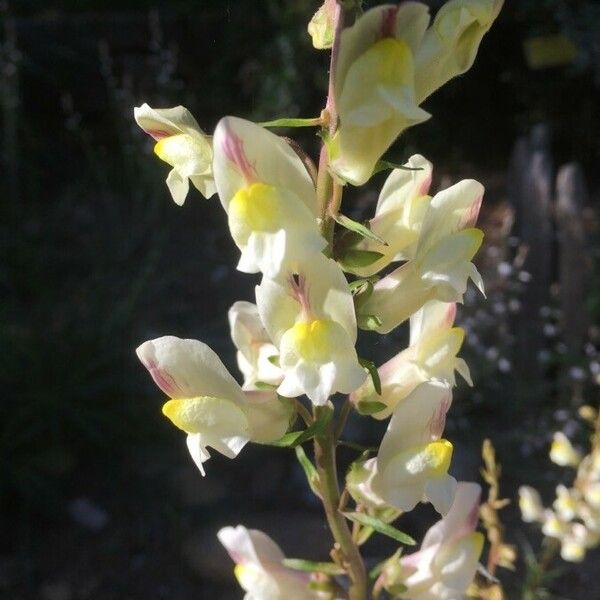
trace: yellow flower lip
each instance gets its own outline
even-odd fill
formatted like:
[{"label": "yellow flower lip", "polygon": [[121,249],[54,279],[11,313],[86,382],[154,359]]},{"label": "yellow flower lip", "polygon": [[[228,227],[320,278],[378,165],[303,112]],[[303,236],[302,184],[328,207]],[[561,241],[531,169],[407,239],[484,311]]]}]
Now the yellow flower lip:
[{"label": "yellow flower lip", "polygon": [[154,153],[162,160],[171,166],[174,167],[188,160],[190,156],[200,155],[202,150],[197,141],[189,134],[179,134],[160,138],[154,146]]},{"label": "yellow flower lip", "polygon": [[453,452],[453,447],[452,443],[445,439],[442,439],[426,444],[422,447],[414,449],[409,449],[404,452],[408,455],[413,455],[406,461],[406,470],[412,474],[421,474],[433,478],[441,477],[447,473],[450,465]]},{"label": "yellow flower lip", "polygon": [[296,323],[293,328],[293,334],[297,349],[300,355],[306,360],[312,362],[322,362],[331,357],[334,350],[334,345],[332,337],[332,322],[325,319],[319,319],[310,321],[303,321]]},{"label": "yellow flower lip", "polygon": [[279,229],[280,225],[281,204],[281,196],[275,187],[261,182],[256,182],[241,189],[235,194],[230,203],[228,209],[230,220],[239,223],[252,231],[263,232],[273,232]]}]

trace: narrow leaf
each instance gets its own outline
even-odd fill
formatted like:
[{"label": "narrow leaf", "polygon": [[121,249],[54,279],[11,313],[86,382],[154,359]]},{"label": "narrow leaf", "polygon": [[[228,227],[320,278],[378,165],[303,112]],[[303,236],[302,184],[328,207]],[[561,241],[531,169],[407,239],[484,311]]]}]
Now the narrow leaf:
[{"label": "narrow leaf", "polygon": [[323,410],[321,415],[311,426],[304,430],[291,432],[288,433],[278,440],[269,444],[278,447],[289,447],[293,448],[311,439],[316,435],[322,432],[330,421],[333,415],[333,410],[329,409],[327,410]]},{"label": "narrow leaf", "polygon": [[319,488],[320,480],[317,470],[304,451],[303,447],[299,445],[295,447],[295,452],[298,460],[304,471],[311,489],[316,496],[321,497],[321,493]]},{"label": "narrow leaf", "polygon": [[378,532],[406,545],[414,545],[416,544],[415,540],[411,537],[392,526],[383,522],[381,520],[363,513],[355,512],[345,512],[344,514],[349,520],[371,528]]},{"label": "narrow leaf", "polygon": [[308,572],[314,572],[323,573],[329,575],[341,575],[345,574],[345,570],[337,564],[326,562],[317,562],[303,559],[287,558],[282,560],[283,566],[296,570]]},{"label": "narrow leaf", "polygon": [[[373,361],[359,357],[359,362],[368,372],[371,377],[373,384],[375,390],[378,395],[382,394],[381,380],[380,379],[379,373]],[[377,409],[372,412],[379,412]],[[378,326],[382,323],[379,321]],[[373,414],[371,413],[364,413],[367,414]]]},{"label": "narrow leaf", "polygon": [[318,127],[322,125],[322,120],[319,117],[315,118],[283,118],[277,119],[270,121],[258,123],[263,127],[311,127],[313,126]]},{"label": "narrow leaf", "polygon": [[348,230],[356,233],[365,238],[385,246],[389,246],[387,242],[373,232],[366,226],[340,213],[340,214],[332,214],[333,219],[341,226]]},{"label": "narrow leaf", "polygon": [[376,165],[372,173],[374,175],[382,171],[390,169],[390,170],[397,169],[412,171],[418,171],[424,169],[421,167],[408,167],[404,165],[398,164],[385,160],[379,160]]}]

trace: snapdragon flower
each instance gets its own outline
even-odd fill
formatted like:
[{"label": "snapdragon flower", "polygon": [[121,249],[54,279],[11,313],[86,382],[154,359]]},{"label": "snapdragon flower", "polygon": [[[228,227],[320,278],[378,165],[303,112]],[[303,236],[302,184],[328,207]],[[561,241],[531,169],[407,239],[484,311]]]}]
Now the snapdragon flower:
[{"label": "snapdragon flower", "polygon": [[518,491],[519,493],[519,506],[523,521],[528,522],[541,522],[544,518],[544,510],[539,492],[530,486],[520,486]]},{"label": "snapdragon flower", "polygon": [[356,500],[376,508],[391,506],[404,511],[410,511],[421,501],[430,501],[439,514],[445,514],[451,506],[456,488],[456,480],[448,472],[454,448],[449,441],[441,438],[445,425],[446,414],[452,401],[452,393],[449,385],[438,382],[428,382],[420,385],[396,407],[380,446],[377,456],[355,466],[348,475],[348,487]]},{"label": "snapdragon flower", "polygon": [[208,198],[217,193],[212,172],[212,151],[211,138],[205,134],[189,111],[182,106],[165,109],[154,109],[145,103],[141,107],[134,107],[134,117],[139,126],[157,142],[154,147],[154,151],[157,156],[172,167],[166,181],[167,185],[176,204],[183,205],[188,194],[190,181],[203,196]]},{"label": "snapdragon flower", "polygon": [[394,169],[387,178],[379,195],[374,217],[369,222],[369,229],[388,244],[385,246],[367,238],[356,247],[361,250],[377,251],[383,256],[368,266],[353,268],[353,272],[363,277],[368,277],[380,271],[392,262],[413,258],[422,223],[431,199],[428,195],[432,174],[432,164],[422,156],[417,154],[410,157],[404,166],[408,169]]},{"label": "snapdragon flower", "polygon": [[255,390],[257,383],[264,383],[276,386],[280,384],[283,377],[282,371],[277,364],[279,359],[279,352],[272,342],[260,319],[256,305],[246,301],[238,301],[233,304],[228,313],[231,337],[237,349],[237,364],[244,377],[243,390]]},{"label": "snapdragon flower", "polygon": [[400,558],[400,569],[394,569],[393,579],[386,579],[386,572],[381,573],[387,588],[396,584],[405,586],[401,596],[407,600],[453,600],[465,597],[467,589],[475,576],[484,541],[484,535],[475,531],[478,522],[481,487],[477,484],[462,482],[457,485],[455,500],[447,514],[427,531],[419,551]]},{"label": "snapdragon flower", "polygon": [[162,413],[187,434],[186,443],[191,456],[203,475],[205,474],[203,463],[211,457],[206,448],[210,447],[229,458],[234,458],[249,441],[268,443],[277,440],[287,431],[293,412],[293,407],[286,401],[280,399],[275,392],[244,392],[211,348],[199,341],[191,339],[181,339],[171,335],[145,342],[136,349],[137,355],[158,386],[170,399],[163,406]]},{"label": "snapdragon flower", "polygon": [[320,253],[327,243],[318,230],[315,186],[303,162],[286,141],[254,123],[235,117],[226,117],[219,121],[214,134],[214,176],[220,200],[228,216],[228,222],[233,239],[241,252],[237,269],[247,273],[261,272],[272,278],[287,268],[294,269],[298,263]]},{"label": "snapdragon flower", "polygon": [[452,386],[456,385],[455,371],[461,374],[468,384],[472,385],[469,369],[465,361],[457,356],[464,340],[464,329],[453,326],[457,306],[453,303],[445,303],[433,300],[429,302],[410,318],[410,338],[409,347],[402,351],[378,368],[382,394],[377,394],[371,378],[350,396],[352,401],[360,410],[360,403],[379,402],[384,404],[385,408],[372,414],[375,419],[386,419],[404,399],[420,384],[433,379],[444,382]]},{"label": "snapdragon flower", "polygon": [[483,233],[478,229],[473,228],[478,216],[484,192],[483,186],[475,180],[463,180],[435,195],[431,200],[424,218],[414,257],[377,282],[371,295],[360,307],[361,314],[377,316],[380,322],[376,329],[380,333],[387,333],[403,322],[430,300],[436,299],[445,302],[461,302],[470,278],[483,294],[483,282],[475,266],[471,261],[482,243]]},{"label": "snapdragon flower", "polygon": [[467,71],[472,65],[482,38],[489,29],[500,11],[502,0],[453,0],[440,8],[430,28],[428,6],[417,2],[404,2],[398,5],[383,5],[368,10],[350,27],[342,31],[339,54],[334,75],[334,91],[340,125],[329,146],[333,170],[343,179],[355,185],[362,185],[369,179],[379,159],[399,135],[410,126],[424,122],[431,116],[419,106],[430,94],[452,78]]},{"label": "snapdragon flower", "polygon": [[245,600],[315,600],[321,596],[309,589],[310,578],[309,574],[293,570],[284,566],[282,562],[285,557],[278,545],[268,536],[259,530],[247,529],[241,525],[234,527],[224,527],[218,533],[218,538],[236,564],[234,572],[239,583],[246,593]]},{"label": "snapdragon flower", "polygon": [[355,348],[357,329],[353,301],[344,274],[335,261],[319,253],[309,262],[298,267],[296,273],[288,272],[275,279],[264,278],[255,291],[259,315],[269,335],[279,352],[283,380],[277,390],[282,396],[295,397],[306,394],[315,405],[324,405],[334,392],[351,393],[366,379],[365,370],[360,366]]}]

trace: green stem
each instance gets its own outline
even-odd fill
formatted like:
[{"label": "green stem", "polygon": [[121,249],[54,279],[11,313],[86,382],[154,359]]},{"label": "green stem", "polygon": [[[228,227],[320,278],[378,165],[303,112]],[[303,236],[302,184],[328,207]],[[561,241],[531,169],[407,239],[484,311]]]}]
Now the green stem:
[{"label": "green stem", "polygon": [[[334,425],[332,421],[323,432],[314,438],[315,459],[320,483],[323,504],[330,529],[338,546],[350,578],[349,600],[365,600],[367,592],[367,575],[358,546],[354,542],[346,520],[339,510],[340,500],[340,494],[337,473],[334,434]],[[319,417],[320,408],[315,408],[315,420]]]}]

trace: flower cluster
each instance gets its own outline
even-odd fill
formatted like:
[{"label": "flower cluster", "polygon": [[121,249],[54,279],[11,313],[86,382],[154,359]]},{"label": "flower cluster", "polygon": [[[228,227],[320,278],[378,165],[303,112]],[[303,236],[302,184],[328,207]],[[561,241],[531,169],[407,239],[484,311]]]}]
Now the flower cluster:
[{"label": "flower cluster", "polygon": [[[387,560],[377,584],[392,594],[401,588],[404,599],[456,598],[465,592],[477,567],[484,537],[476,531],[480,490],[477,484],[458,482],[449,474],[453,447],[443,434],[457,372],[472,386],[468,367],[459,354],[465,332],[454,324],[457,303],[461,303],[470,279],[483,292],[482,280],[472,261],[484,234],[475,227],[485,188],[475,180],[464,180],[432,195],[432,164],[418,153],[388,174],[371,220],[359,224],[339,212],[344,185],[366,183],[388,148],[403,130],[430,117],[419,105],[442,84],[471,67],[480,42],[499,12],[502,0],[450,0],[431,23],[427,6],[418,2],[381,6],[361,14],[352,26],[343,29],[344,4],[327,0],[308,27],[317,47],[333,46],[330,97],[318,123],[324,142],[316,181],[308,158],[265,127],[231,115],[220,119],[211,137],[205,134],[186,108],[154,109],[145,104],[134,111],[138,124],[156,140],[155,153],[172,167],[166,182],[176,204],[183,205],[191,183],[206,199],[217,193],[239,254],[238,271],[262,275],[253,301],[237,301],[229,310],[229,326],[243,380],[240,386],[213,351],[201,341],[166,336],[143,343],[136,353],[167,398],[162,413],[187,436],[187,448],[203,475],[210,448],[232,459],[250,442],[288,446],[314,439],[316,468],[301,449],[297,451],[313,489],[321,497],[338,547],[332,552],[335,570],[349,574],[349,598],[365,598],[366,579],[356,540],[345,521],[362,518],[363,539],[375,530],[390,533],[392,519],[422,502],[431,502],[442,519],[429,530],[418,552]],[[329,578],[318,580],[285,565],[281,549],[264,534],[241,527],[222,529],[218,536],[237,565],[235,572],[249,599],[318,598],[329,581],[329,598],[340,586]],[[390,421],[375,457],[362,456],[349,469],[346,488],[356,504],[356,513],[342,513],[335,471],[322,457],[332,455],[346,415],[353,408],[360,414]],[[356,346],[359,328],[385,334],[410,321],[410,345],[379,367],[358,357]],[[334,394],[349,395],[335,423]],[[285,434],[300,414],[308,428]],[[361,538],[361,519],[354,531]]]},{"label": "flower cluster", "polygon": [[565,561],[580,562],[584,559],[587,551],[600,545],[600,420],[597,410],[585,405],[579,413],[596,428],[591,439],[591,447],[589,453],[584,456],[574,448],[568,438],[561,432],[555,432],[549,455],[551,461],[560,466],[576,470],[575,477],[571,488],[561,484],[556,487],[556,496],[551,508],[544,508],[540,495],[532,486],[522,486],[519,490],[519,504],[524,522],[540,523],[542,533],[547,537],[559,540],[561,547],[560,555]]}]

